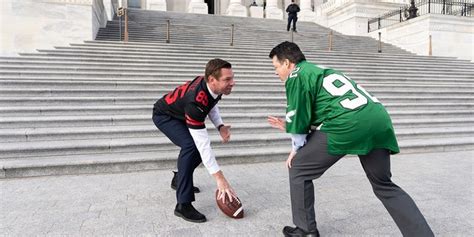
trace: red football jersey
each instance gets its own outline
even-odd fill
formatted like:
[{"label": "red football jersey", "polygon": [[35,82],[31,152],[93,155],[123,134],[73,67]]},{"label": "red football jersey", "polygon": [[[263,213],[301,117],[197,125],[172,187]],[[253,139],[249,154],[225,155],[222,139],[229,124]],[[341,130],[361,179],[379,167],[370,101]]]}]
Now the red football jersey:
[{"label": "red football jersey", "polygon": [[208,90],[204,77],[198,76],[193,80],[179,86],[158,100],[154,106],[155,113],[158,110],[171,116],[172,117],[185,121],[188,127],[194,129],[200,129],[205,128],[205,119],[209,112],[217,103],[221,98],[220,94],[215,100]]}]

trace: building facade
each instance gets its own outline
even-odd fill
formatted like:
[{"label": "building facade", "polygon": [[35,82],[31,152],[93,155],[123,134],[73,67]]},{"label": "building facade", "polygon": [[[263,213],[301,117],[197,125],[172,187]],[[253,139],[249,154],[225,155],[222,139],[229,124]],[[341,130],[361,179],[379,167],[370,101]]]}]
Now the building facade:
[{"label": "building facade", "polygon": [[[107,20],[111,20],[117,7],[135,8],[147,10],[168,11],[190,13],[224,15],[244,17],[252,17],[284,20],[287,14],[285,10],[292,0],[20,0],[2,0],[0,3],[1,55],[10,55],[22,52],[32,52],[39,48],[44,48],[95,39],[98,29],[105,26]],[[381,40],[421,55],[428,55],[451,56],[463,59],[474,60],[474,22],[472,17],[464,17],[430,14],[371,32],[368,31],[368,20],[382,15],[390,11],[401,9],[409,4],[410,0],[295,0],[300,5],[301,11],[298,15],[299,21],[313,22],[344,34],[363,36],[369,36],[377,38],[381,35]],[[462,0],[472,4],[470,0]],[[451,43],[456,41],[456,47]],[[462,50],[452,50],[458,47]]]}]

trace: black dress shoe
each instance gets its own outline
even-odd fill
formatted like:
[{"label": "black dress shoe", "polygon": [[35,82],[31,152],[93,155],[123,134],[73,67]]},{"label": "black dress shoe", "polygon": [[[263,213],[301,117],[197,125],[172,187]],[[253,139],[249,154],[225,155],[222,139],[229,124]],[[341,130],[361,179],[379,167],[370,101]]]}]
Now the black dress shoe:
[{"label": "black dress shoe", "polygon": [[285,237],[318,237],[320,236],[318,230],[313,231],[311,232],[307,232],[297,227],[295,227],[285,226],[283,229],[283,233]]},{"label": "black dress shoe", "polygon": [[207,220],[205,216],[199,212],[193,207],[191,203],[186,203],[182,204],[177,204],[173,213],[177,216],[182,218],[187,221],[199,223],[206,222]]},{"label": "black dress shoe", "polygon": [[[173,177],[171,183],[171,188],[174,190],[178,189],[177,188],[176,182],[178,181],[176,181],[177,177],[177,172],[173,171]],[[193,185],[193,189],[194,193],[200,193],[200,189],[198,187],[194,187]]]}]

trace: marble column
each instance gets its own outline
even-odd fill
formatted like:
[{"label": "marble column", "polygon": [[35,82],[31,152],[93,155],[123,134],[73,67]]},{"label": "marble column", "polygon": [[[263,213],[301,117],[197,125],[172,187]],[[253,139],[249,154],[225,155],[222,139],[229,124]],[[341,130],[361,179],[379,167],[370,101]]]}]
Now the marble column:
[{"label": "marble column", "polygon": [[146,9],[148,10],[152,10],[167,11],[167,4],[166,0],[147,0],[147,4]]},{"label": "marble column", "polygon": [[277,0],[267,0],[266,9],[265,8],[266,18],[273,19],[283,19],[283,10],[277,7]]},{"label": "marble column", "polygon": [[208,14],[208,7],[206,3],[205,4],[203,0],[191,0],[191,1],[188,6],[188,13],[195,13],[204,14]]},{"label": "marble column", "polygon": [[116,9],[113,9],[112,0],[103,0],[104,7],[107,15],[107,19],[110,21],[113,20],[114,16],[114,10]]},{"label": "marble column", "polygon": [[314,12],[313,11],[311,4],[312,0],[301,0],[300,3],[300,8],[301,10],[299,14],[298,15],[298,20],[303,21],[311,21],[311,22],[316,20],[316,13]]},{"label": "marble column", "polygon": [[262,18],[264,17],[264,13],[263,6],[259,5],[255,6],[250,6],[249,9],[250,17],[258,18]]},{"label": "marble column", "polygon": [[226,15],[234,16],[247,17],[248,15],[247,8],[243,5],[242,4],[241,0],[231,0],[230,3],[230,4],[226,11]]}]

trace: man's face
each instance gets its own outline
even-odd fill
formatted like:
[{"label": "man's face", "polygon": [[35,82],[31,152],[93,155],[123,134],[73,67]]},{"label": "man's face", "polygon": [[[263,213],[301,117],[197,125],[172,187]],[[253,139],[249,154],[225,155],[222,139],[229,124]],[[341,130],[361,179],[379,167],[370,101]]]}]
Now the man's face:
[{"label": "man's face", "polygon": [[234,80],[234,76],[233,72],[231,68],[222,68],[221,70],[221,74],[220,78],[217,79],[212,76],[209,76],[209,83],[214,93],[228,95],[231,93],[232,89],[235,84]]},{"label": "man's face", "polygon": [[272,58],[272,63],[275,69],[275,74],[279,76],[280,79],[283,83],[287,79],[291,72],[291,68],[290,65],[289,60],[285,59],[285,60],[281,62],[277,59],[277,55]]}]

